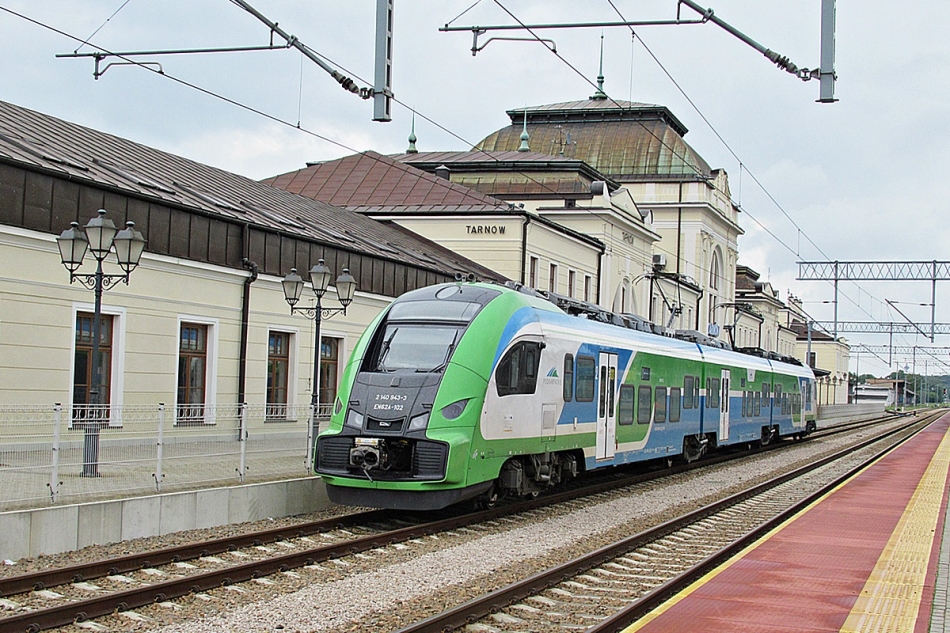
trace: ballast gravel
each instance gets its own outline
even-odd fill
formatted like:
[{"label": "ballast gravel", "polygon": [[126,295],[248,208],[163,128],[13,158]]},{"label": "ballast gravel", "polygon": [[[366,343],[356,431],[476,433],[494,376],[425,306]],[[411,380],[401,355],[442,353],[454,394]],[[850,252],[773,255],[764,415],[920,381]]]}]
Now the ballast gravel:
[{"label": "ballast gravel", "polygon": [[[636,486],[633,493],[607,495],[608,501],[592,501],[575,510],[555,510],[510,530],[502,523],[487,532],[471,533],[471,539],[439,550],[438,540],[421,549],[429,551],[408,550],[403,561],[390,564],[362,559],[363,570],[337,580],[310,584],[286,593],[269,593],[241,606],[212,615],[205,610],[190,613],[191,620],[155,629],[163,633],[196,633],[225,631],[260,632],[387,631],[456,605],[481,592],[504,585],[526,575],[528,563],[542,563],[539,568],[570,557],[572,551],[591,550],[609,537],[635,532],[695,506],[806,463],[881,430],[877,429],[807,442],[794,447],[717,466],[701,472],[671,477],[660,485]],[[185,621],[189,610],[183,609],[180,618]]]}]

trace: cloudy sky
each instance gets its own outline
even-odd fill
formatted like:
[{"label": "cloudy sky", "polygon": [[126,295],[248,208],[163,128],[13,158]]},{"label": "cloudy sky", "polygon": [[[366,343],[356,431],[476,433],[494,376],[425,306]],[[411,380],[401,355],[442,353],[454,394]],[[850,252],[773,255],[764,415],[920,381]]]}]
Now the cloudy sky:
[{"label": "cloudy sky", "polygon": [[[260,179],[302,167],[306,161],[334,158],[367,149],[387,153],[404,151],[414,109],[419,150],[462,150],[508,123],[505,109],[586,98],[597,73],[601,29],[545,31],[556,43],[559,58],[537,42],[495,41],[473,58],[471,33],[439,33],[439,26],[514,24],[509,12],[525,23],[617,21],[618,16],[608,0],[395,0],[393,122],[372,123],[372,104],[344,91],[323,71],[294,50],[140,58],[160,62],[164,76],[135,66],[114,66],[94,81],[92,59],[56,58],[57,54],[92,51],[73,37],[112,51],[267,45],[269,29],[228,0],[0,0],[0,99]],[[947,173],[950,162],[950,52],[943,2],[837,1],[836,104],[818,104],[818,82],[803,82],[771,65],[763,56],[712,24],[638,28],[635,45],[627,28],[604,29],[606,90],[612,98],[667,105],[690,130],[685,139],[712,165],[730,173],[732,196],[743,207],[740,261],[759,271],[786,298],[789,291],[805,300],[805,308],[819,321],[833,318],[830,283],[796,281],[799,260],[948,260]],[[373,77],[375,0],[250,0],[254,7],[365,86]],[[704,0],[719,17],[804,68],[819,63],[820,0],[768,3],[755,0]],[[841,284],[839,320],[903,321],[884,301],[893,300],[912,320],[930,323],[929,282]],[[629,20],[673,19],[676,0],[612,0]],[[946,282],[937,285],[937,322],[950,322]],[[862,354],[860,371],[887,372],[886,362]],[[853,342],[887,344],[887,335],[844,335]],[[901,336],[894,343],[926,345],[923,337]],[[950,337],[937,337],[936,345],[950,345]],[[11,10],[58,31],[27,21]]]}]

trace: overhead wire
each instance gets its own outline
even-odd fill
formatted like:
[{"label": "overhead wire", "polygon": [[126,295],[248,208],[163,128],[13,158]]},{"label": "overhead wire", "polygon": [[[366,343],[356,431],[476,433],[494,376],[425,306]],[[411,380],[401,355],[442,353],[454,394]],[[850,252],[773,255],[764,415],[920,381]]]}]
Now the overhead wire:
[{"label": "overhead wire", "polygon": [[[740,170],[740,187],[743,167],[753,181],[797,230],[799,237],[803,236],[827,260],[832,260],[818,244],[807,235],[781,204],[740,158],[731,146],[674,77],[645,41],[641,35],[638,40],[654,61],[684,98],[738,163]],[[778,239],[772,232],[767,230],[767,232],[793,254],[800,258],[800,246],[794,250],[782,240]],[[840,294],[866,314],[873,319],[873,315],[862,308],[860,304],[838,290]],[[606,0],[623,21],[628,21],[616,5],[613,0]],[[764,229],[764,225],[749,214],[745,208],[741,209],[757,224]],[[876,298],[870,293],[866,294],[883,306],[883,302]],[[858,289],[862,289],[857,283],[852,282]],[[629,27],[630,31],[636,36],[634,29]]]}]

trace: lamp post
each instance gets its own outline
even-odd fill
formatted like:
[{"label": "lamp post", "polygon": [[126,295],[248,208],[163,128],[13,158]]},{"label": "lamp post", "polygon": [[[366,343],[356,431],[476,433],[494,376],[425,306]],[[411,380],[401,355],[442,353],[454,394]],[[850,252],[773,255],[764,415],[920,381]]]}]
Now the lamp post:
[{"label": "lamp post", "polygon": [[[100,390],[102,381],[100,350],[101,324],[101,303],[103,291],[110,289],[120,280],[128,285],[131,272],[138,266],[146,241],[140,232],[135,229],[133,221],[127,222],[125,230],[118,230],[110,219],[105,218],[106,210],[100,209],[97,217],[91,218],[82,231],[76,221],[57,238],[62,262],[70,274],[70,284],[77,280],[85,287],[95,292],[92,344],[92,378],[89,394],[89,414],[83,424],[85,432],[83,450],[82,477],[98,477],[99,432],[104,420]],[[122,274],[104,274],[102,263],[113,249]],[[78,273],[87,251],[91,252],[96,261],[96,273]]]},{"label": "lamp post", "polygon": [[338,314],[345,314],[348,306],[352,301],[356,290],[356,281],[346,268],[335,282],[340,308],[326,308],[322,306],[322,299],[327,290],[332,273],[321,258],[310,271],[310,278],[316,301],[315,305],[308,307],[298,307],[297,304],[303,291],[304,281],[297,273],[295,268],[281,281],[285,298],[291,309],[291,315],[299,311],[315,321],[314,363],[311,404],[313,417],[315,424],[319,402],[319,382],[321,363],[321,324],[323,319],[328,319]]}]

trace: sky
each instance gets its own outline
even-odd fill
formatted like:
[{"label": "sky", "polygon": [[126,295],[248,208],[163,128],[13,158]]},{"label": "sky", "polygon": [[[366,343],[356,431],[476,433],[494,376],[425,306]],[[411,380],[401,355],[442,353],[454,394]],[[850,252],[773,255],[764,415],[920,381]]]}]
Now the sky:
[{"label": "sky", "polygon": [[[712,167],[728,171],[733,199],[742,207],[739,263],[753,267],[786,299],[789,292],[804,300],[806,311],[819,321],[833,320],[833,290],[830,282],[798,281],[798,261],[949,261],[950,223],[945,220],[950,182],[950,44],[939,0],[900,3],[882,0],[836,2],[836,104],[818,104],[818,81],[804,82],[777,68],[756,51],[713,24],[639,27],[635,43],[628,28],[589,28],[538,32],[555,40],[558,56],[536,41],[494,41],[473,57],[471,32],[440,32],[439,27],[514,24],[511,14],[527,24],[618,21],[614,5],[627,20],[675,19],[676,0],[545,0],[395,0],[393,51],[393,121],[372,122],[372,103],[342,90],[325,72],[294,50],[135,58],[161,64],[162,75],[140,66],[112,66],[96,81],[90,58],[56,58],[58,54],[93,51],[82,39],[111,51],[122,51],[266,45],[269,28],[228,0],[0,0],[0,99],[257,179],[301,168],[308,161],[332,159],[366,149],[389,154],[405,150],[414,110],[419,151],[464,150],[508,123],[507,109],[582,99],[593,94],[603,33],[605,90],[614,99],[666,105],[690,129],[685,138]],[[252,6],[363,85],[372,85],[376,0],[249,0]],[[820,1],[703,0],[717,16],[803,68],[819,66]],[[904,321],[887,300],[916,322],[930,322],[930,282],[842,282],[837,315],[841,321]],[[879,358],[865,354],[850,369],[882,375],[889,371],[886,352]],[[936,321],[950,323],[950,282],[937,283]],[[887,345],[888,335],[844,334],[851,343]],[[923,336],[900,335],[895,345],[931,345]],[[947,350],[917,353],[918,365],[931,355],[950,361]],[[911,354],[898,354],[890,368],[912,363]],[[510,31],[495,36],[531,38],[530,34]],[[950,336],[937,336],[935,346],[950,346]],[[696,16],[684,5],[683,18]]]}]

